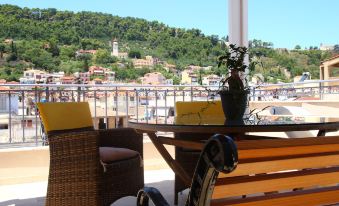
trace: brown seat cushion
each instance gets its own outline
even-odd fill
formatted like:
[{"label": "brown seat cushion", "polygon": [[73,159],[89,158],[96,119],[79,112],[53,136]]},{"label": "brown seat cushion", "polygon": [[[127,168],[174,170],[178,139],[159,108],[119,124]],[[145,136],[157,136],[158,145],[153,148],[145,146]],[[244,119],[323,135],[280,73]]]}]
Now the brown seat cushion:
[{"label": "brown seat cushion", "polygon": [[102,162],[106,163],[107,164],[118,161],[129,159],[139,155],[139,153],[133,150],[131,150],[126,148],[108,147],[99,147],[100,158]]}]

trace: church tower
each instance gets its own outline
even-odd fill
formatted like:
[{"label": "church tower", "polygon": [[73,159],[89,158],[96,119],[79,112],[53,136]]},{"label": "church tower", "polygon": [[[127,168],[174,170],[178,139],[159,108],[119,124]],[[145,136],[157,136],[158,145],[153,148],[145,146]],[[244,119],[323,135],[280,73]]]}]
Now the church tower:
[{"label": "church tower", "polygon": [[111,56],[115,56],[118,57],[118,52],[119,54],[118,49],[118,42],[116,38],[115,37],[112,41],[112,49]]}]

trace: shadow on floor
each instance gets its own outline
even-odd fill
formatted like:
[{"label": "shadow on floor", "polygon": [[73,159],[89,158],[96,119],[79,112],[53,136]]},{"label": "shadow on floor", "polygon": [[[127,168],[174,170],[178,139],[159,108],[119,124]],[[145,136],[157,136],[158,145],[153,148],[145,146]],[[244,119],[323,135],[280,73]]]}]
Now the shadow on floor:
[{"label": "shadow on floor", "polygon": [[[172,180],[166,180],[164,181],[163,181],[151,183],[146,184],[147,187],[154,187],[158,189],[167,201],[168,201],[169,205],[174,205],[174,181]],[[119,200],[112,204],[112,206],[136,206],[136,197],[126,197],[119,199]],[[186,190],[180,195],[179,196],[179,202],[178,206],[184,206],[188,194],[188,190]]]},{"label": "shadow on floor", "polygon": [[37,198],[20,199],[15,199],[2,202],[0,202],[0,206],[44,206],[45,204],[45,197],[35,197]]},{"label": "shadow on floor", "polygon": [[[154,187],[158,189],[169,203],[170,205],[174,205],[174,181],[172,180],[164,180],[166,181],[155,182],[146,184],[146,186],[150,187]],[[45,202],[45,197],[37,197],[35,198],[19,199],[15,199],[2,202],[0,202],[0,206],[44,206]],[[111,205],[113,206],[136,206],[136,197],[123,197]],[[184,206],[186,198],[187,198],[188,190],[186,190],[180,195],[179,196],[179,202],[178,206]]]}]

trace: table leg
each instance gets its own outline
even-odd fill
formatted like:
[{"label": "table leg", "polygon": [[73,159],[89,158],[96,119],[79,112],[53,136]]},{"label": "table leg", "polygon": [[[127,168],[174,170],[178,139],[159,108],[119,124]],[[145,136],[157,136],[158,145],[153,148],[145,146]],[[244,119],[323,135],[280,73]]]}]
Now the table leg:
[{"label": "table leg", "polygon": [[326,134],[326,130],[319,130],[317,136],[317,137],[321,136],[325,136]]},{"label": "table leg", "polygon": [[164,159],[174,172],[176,174],[180,177],[185,184],[189,186],[191,184],[191,180],[189,176],[186,172],[172,157],[163,145],[159,142],[155,133],[148,132],[147,134],[156,148],[162,156]]}]

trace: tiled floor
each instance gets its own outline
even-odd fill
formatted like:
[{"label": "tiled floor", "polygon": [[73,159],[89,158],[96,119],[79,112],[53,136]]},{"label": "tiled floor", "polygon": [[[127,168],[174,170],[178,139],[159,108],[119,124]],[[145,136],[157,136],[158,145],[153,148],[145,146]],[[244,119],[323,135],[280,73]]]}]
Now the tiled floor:
[{"label": "tiled floor", "polygon": [[[47,182],[38,182],[34,183],[22,184],[14,185],[0,186],[0,206],[43,206],[45,201],[45,196],[47,188]],[[169,169],[164,169],[162,170],[153,170],[145,171],[145,182],[146,186],[157,187],[164,196],[171,206],[173,205],[174,193],[174,176],[173,172]],[[112,206],[136,206],[136,197],[125,197],[115,202]],[[179,205],[184,205],[185,200],[187,196],[187,190],[181,195],[179,197]]]}]

